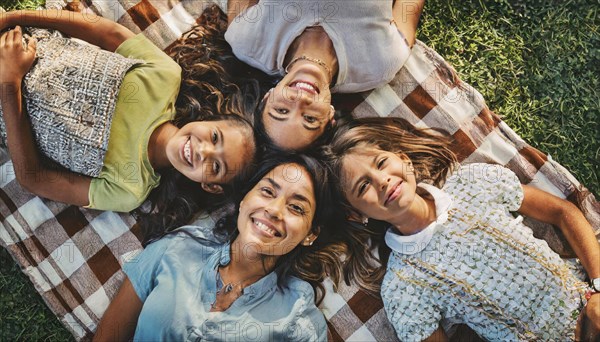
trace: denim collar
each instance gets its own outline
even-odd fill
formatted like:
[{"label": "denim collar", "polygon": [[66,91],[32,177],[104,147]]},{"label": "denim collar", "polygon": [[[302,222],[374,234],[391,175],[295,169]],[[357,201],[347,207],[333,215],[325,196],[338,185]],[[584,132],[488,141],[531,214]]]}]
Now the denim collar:
[{"label": "denim collar", "polygon": [[[217,288],[216,282],[218,269],[219,266],[227,266],[231,261],[231,245],[228,243],[217,248],[216,252],[211,256],[203,273],[203,277],[206,281],[202,283],[207,287],[210,294],[208,299],[211,303],[215,301]],[[276,272],[270,272],[259,280],[243,289],[243,293],[232,305],[232,307],[242,304],[247,304],[255,300],[259,300],[264,297],[270,292],[275,291],[277,287],[277,282],[278,278]]]}]

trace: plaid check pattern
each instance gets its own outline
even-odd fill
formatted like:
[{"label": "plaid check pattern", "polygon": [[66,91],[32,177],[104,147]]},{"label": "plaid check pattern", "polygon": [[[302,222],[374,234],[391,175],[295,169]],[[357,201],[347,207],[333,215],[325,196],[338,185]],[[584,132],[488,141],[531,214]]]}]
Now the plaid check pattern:
[{"label": "plaid check pattern", "polygon": [[[89,210],[38,198],[23,190],[15,180],[12,164],[4,152],[0,175],[0,240],[31,280],[50,308],[78,340],[90,339],[97,324],[123,279],[122,264],[133,253],[141,248],[139,228],[131,215]],[[409,59],[392,82],[375,90],[358,94],[345,94],[334,97],[335,106],[356,117],[375,116],[400,116],[418,126],[438,127],[449,131],[457,141],[454,149],[462,163],[484,162],[501,164],[513,170],[523,183],[528,183],[575,202],[596,230],[596,236],[600,235],[600,204],[567,170],[544,154],[528,145],[495,114],[488,109],[481,94],[460,79],[452,68],[434,51],[418,41]],[[142,32],[160,48],[166,49],[196,22],[205,7],[215,3],[226,10],[226,0],[210,1],[184,0],[86,0],[82,4],[86,13],[105,17],[121,23],[136,33]],[[335,292],[330,282],[325,282],[328,290],[321,309],[328,322],[330,341],[397,340],[393,328],[386,318],[381,300],[370,296],[352,286],[343,285]],[[559,231],[532,221],[536,236],[545,239],[561,255],[572,255]],[[47,7],[62,8],[65,4],[60,0],[47,0]]]}]

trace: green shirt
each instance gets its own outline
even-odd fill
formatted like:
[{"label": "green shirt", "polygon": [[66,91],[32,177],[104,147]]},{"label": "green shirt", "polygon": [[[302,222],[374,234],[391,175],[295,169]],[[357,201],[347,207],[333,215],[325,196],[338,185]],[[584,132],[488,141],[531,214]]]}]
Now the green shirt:
[{"label": "green shirt", "polygon": [[167,55],[141,34],[122,42],[115,52],[129,58],[140,59],[146,62],[137,65],[127,72],[120,89],[111,127],[107,151],[99,177],[92,180],[89,190],[89,208],[126,212],[137,208],[147,197],[152,189],[158,185],[160,177],[152,167],[148,158],[148,142],[152,132],[160,125],[172,119],[175,114],[175,103],[181,82],[181,68]]}]

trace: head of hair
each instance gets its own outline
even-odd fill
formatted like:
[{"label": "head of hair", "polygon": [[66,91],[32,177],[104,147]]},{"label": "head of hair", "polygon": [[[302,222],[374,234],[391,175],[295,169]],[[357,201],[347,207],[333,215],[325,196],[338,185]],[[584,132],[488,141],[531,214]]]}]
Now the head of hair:
[{"label": "head of hair", "polygon": [[[372,293],[378,293],[390,251],[384,242],[385,229],[390,225],[385,222],[369,219],[368,227],[347,219],[355,211],[347,200],[342,186],[345,176],[343,168],[344,157],[352,153],[361,153],[370,148],[394,153],[399,156],[407,156],[412,162],[417,183],[424,182],[441,187],[457,161],[456,157],[450,148],[452,140],[445,131],[429,128],[425,129],[417,128],[404,119],[392,117],[379,118],[356,119],[340,125],[333,135],[330,145],[324,148],[324,152],[327,156],[327,163],[332,173],[334,193],[334,203],[339,203],[339,209],[336,215],[339,222],[346,222],[346,227],[340,230],[342,239],[348,247],[348,253],[344,267],[344,273],[347,281],[354,281],[362,288]],[[378,258],[373,255],[372,250],[376,247],[380,253]],[[370,245],[364,241],[371,241]]]},{"label": "head of hair", "polygon": [[[179,128],[193,121],[205,121],[226,120],[248,138],[248,144],[256,150],[257,144],[249,117],[260,98],[262,85],[257,80],[261,78],[260,72],[247,66],[236,58],[224,37],[227,24],[226,15],[214,4],[206,8],[199,19],[198,24],[185,34],[167,50],[168,55],[174,59],[182,68],[182,83],[176,103],[176,115],[173,122]],[[227,194],[232,191],[231,185],[221,184],[225,193],[216,195],[204,192],[197,183],[191,181],[174,169],[161,170],[161,182],[151,193],[149,197],[150,205],[136,210],[140,223],[145,242],[160,235],[164,232],[187,223],[199,209],[211,210],[226,202]],[[242,178],[250,172],[247,170],[236,178]]]},{"label": "head of hair", "polygon": [[316,207],[311,225],[311,232],[319,235],[311,246],[306,246],[299,244],[290,252],[279,257],[273,270],[278,276],[278,286],[283,287],[291,275],[309,282],[315,291],[317,304],[321,301],[324,293],[322,282],[325,278],[330,277],[336,285],[341,278],[341,267],[340,256],[345,252],[345,245],[337,240],[336,226],[331,223],[331,193],[328,170],[322,163],[312,156],[290,153],[271,153],[263,159],[250,180],[240,187],[240,191],[236,191],[237,195],[235,199],[236,207],[218,221],[214,231],[215,235],[224,242],[231,242],[238,236],[237,223],[237,216],[239,212],[239,204],[245,195],[267,174],[279,165],[288,164],[296,164],[306,172],[311,180],[314,192]]}]

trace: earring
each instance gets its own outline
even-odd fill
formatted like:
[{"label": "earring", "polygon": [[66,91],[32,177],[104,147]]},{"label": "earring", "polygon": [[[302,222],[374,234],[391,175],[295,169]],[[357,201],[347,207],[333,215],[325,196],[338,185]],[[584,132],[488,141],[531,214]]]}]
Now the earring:
[{"label": "earring", "polygon": [[314,241],[315,240],[310,240],[310,237],[306,237],[305,239],[308,245],[308,246],[312,246]]},{"label": "earring", "polygon": [[362,222],[363,226],[367,226],[369,221],[368,217],[364,217],[362,220]]}]

